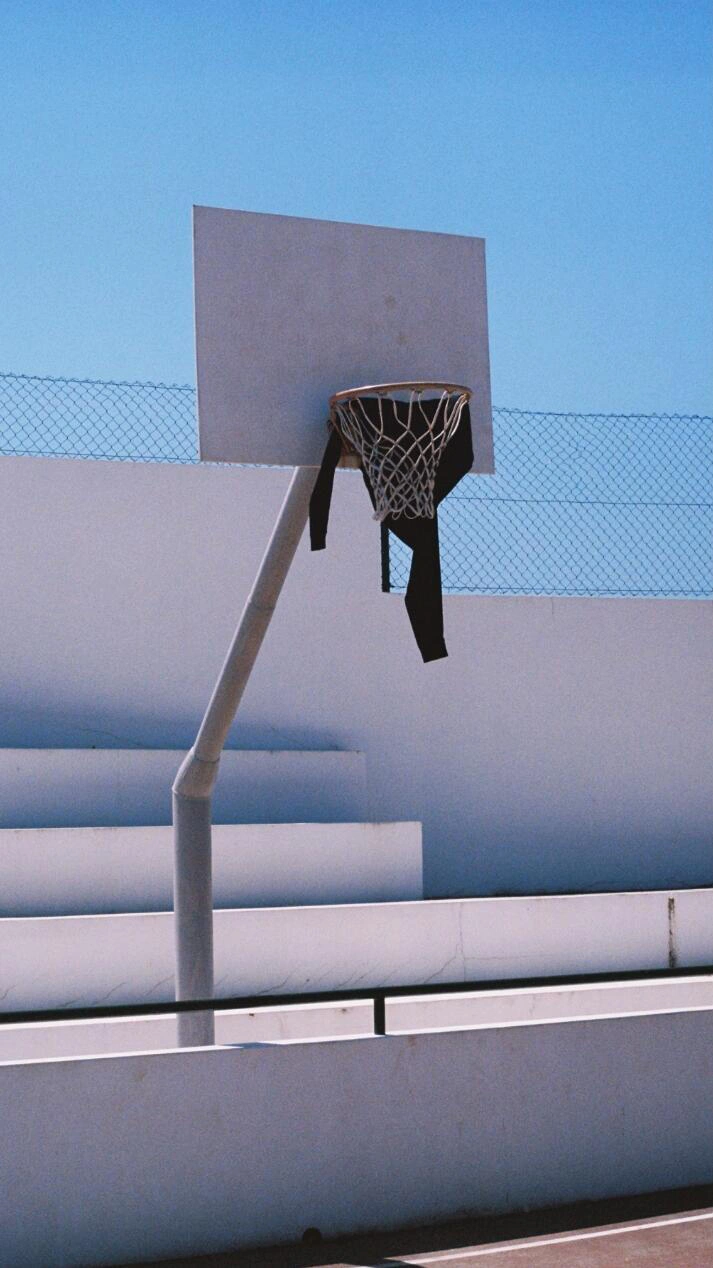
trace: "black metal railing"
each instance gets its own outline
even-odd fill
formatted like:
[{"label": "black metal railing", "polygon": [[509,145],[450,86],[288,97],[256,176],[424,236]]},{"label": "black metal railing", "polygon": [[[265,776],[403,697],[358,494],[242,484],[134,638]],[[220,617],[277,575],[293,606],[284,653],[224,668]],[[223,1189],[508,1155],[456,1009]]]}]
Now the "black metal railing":
[{"label": "black metal railing", "polygon": [[235,1010],[248,1011],[302,1004],[372,1001],[374,1035],[386,1035],[386,1004],[389,999],[462,993],[500,991],[656,980],[675,980],[695,976],[713,976],[713,964],[699,965],[537,976],[502,979],[480,979],[450,982],[376,986],[363,988],[236,996],[186,1001],[167,1001],[0,1011],[0,1025],[96,1020],[144,1016],[175,1015],[179,1013]]}]

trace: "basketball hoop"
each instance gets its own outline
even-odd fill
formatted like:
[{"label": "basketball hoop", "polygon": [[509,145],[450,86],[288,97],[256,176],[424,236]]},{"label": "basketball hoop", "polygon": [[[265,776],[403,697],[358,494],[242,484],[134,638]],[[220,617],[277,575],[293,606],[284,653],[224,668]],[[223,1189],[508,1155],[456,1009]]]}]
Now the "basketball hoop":
[{"label": "basketball hoop", "polygon": [[435,515],[434,487],[436,474],[443,450],[457,429],[465,406],[471,399],[471,390],[460,385],[438,382],[411,381],[364,386],[340,391],[330,397],[329,425],[340,435],[347,453],[358,456],[373,492],[376,521],[384,521],[388,516],[433,519]]}]

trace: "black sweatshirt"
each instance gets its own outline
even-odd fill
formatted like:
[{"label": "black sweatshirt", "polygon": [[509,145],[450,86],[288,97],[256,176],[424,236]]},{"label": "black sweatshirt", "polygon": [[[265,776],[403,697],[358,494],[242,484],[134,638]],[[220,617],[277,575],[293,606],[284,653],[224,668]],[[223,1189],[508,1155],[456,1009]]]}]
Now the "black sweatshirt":
[{"label": "black sweatshirt", "polygon": [[[437,514],[432,517],[409,518],[403,515],[386,517],[383,525],[413,550],[413,554],[405,601],[412,628],[423,660],[427,662],[448,656],[443,631],[443,613]],[[459,423],[442,452],[435,478],[435,507],[439,505],[471,468],[473,461],[472,437],[469,408],[466,403],[462,411]],[[312,551],[325,548],[330,504],[335,472],[342,449],[342,441],[337,432],[332,429],[310,502],[310,534]],[[375,500],[372,488],[362,465],[361,471],[373,505]],[[378,410],[378,400],[369,398],[362,403],[366,409]],[[437,408],[439,401],[422,402],[422,409]],[[395,411],[408,408],[405,403],[395,402]]]}]

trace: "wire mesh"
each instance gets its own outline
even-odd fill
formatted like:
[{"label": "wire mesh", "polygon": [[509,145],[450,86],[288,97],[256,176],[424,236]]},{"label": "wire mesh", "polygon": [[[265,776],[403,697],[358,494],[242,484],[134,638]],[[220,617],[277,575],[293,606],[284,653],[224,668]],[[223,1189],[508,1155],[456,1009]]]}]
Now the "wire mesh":
[{"label": "wire mesh", "polygon": [[[546,413],[502,408],[493,411],[497,475],[466,477],[438,510],[444,593],[713,598],[713,417],[685,415],[618,415]],[[0,373],[0,454],[182,463],[198,462],[193,386],[56,378]],[[390,536],[388,573],[391,591],[405,590],[411,551]]]},{"label": "wire mesh", "polygon": [[195,390],[192,386],[155,383],[102,381],[44,377],[2,373],[0,377],[0,450],[2,454],[188,463],[197,461]]},{"label": "wire mesh", "polygon": [[[709,598],[713,595],[713,417],[668,415],[597,415],[533,413],[510,408],[494,411],[496,476],[465,478],[438,510],[444,593],[452,593]],[[404,591],[411,559],[409,550],[391,536],[389,550],[390,589]]]}]

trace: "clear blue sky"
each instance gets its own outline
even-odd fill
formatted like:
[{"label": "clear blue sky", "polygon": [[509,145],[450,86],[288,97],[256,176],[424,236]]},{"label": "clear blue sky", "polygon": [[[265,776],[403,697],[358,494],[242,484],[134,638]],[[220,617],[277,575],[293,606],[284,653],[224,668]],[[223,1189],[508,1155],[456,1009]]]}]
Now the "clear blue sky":
[{"label": "clear blue sky", "polygon": [[0,9],[0,278],[0,370],[97,378],[194,382],[190,211],[192,203],[481,235],[487,240],[493,394],[496,405],[559,410],[712,412],[713,325],[712,7],[704,0],[196,0],[4,0]]}]

